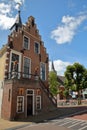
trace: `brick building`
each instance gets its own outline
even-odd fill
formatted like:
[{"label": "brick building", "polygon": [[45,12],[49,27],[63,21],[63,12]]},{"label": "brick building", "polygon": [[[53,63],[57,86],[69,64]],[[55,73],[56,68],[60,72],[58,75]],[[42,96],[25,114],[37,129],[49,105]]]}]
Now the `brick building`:
[{"label": "brick building", "polygon": [[43,113],[55,108],[56,106],[56,101],[52,95],[49,91],[48,82],[48,71],[49,73],[48,67],[49,61],[49,57],[46,51],[46,49],[40,35],[39,36],[39,31],[37,28],[34,17],[30,16],[27,21],[26,24],[22,24],[21,18],[20,15],[20,11],[18,11],[18,16],[14,24],[11,28],[11,33],[8,37],[8,41],[6,45],[0,50],[0,62],[1,66],[0,75],[0,79],[3,89],[3,96],[1,106],[2,110],[1,114],[2,118],[10,120],[13,120],[17,118],[26,118],[31,115],[35,115]]}]

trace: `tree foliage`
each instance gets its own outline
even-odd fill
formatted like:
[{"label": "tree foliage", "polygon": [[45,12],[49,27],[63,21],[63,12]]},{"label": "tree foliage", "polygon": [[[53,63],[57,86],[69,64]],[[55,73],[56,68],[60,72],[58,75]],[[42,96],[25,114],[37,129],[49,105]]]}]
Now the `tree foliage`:
[{"label": "tree foliage", "polygon": [[78,63],[75,63],[72,65],[67,66],[65,73],[65,89],[66,87],[68,91],[70,89],[78,92],[78,97],[82,96],[80,94],[80,90],[84,89],[82,88],[87,88],[87,71],[84,66]]},{"label": "tree foliage", "polygon": [[57,75],[54,71],[50,71],[52,72],[49,72],[49,88],[52,94],[55,96],[58,94],[59,89],[57,88],[59,88],[59,84],[57,79]]},{"label": "tree foliage", "polygon": [[63,92],[64,97],[67,99],[69,95],[69,92],[66,88]]}]

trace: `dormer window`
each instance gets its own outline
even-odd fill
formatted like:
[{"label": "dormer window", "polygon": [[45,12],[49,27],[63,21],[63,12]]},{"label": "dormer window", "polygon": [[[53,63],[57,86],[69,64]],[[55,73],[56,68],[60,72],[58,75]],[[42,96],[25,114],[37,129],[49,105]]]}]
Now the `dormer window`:
[{"label": "dormer window", "polygon": [[34,50],[35,48],[35,53],[38,54],[40,54],[40,44],[36,42],[35,41],[35,46]]},{"label": "dormer window", "polygon": [[24,37],[23,45],[24,43],[23,48],[29,50],[29,38],[25,36]]}]

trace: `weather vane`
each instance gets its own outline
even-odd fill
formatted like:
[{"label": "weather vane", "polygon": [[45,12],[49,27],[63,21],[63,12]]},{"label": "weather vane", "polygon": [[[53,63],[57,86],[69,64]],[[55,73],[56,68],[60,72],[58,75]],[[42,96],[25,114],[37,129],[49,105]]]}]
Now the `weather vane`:
[{"label": "weather vane", "polygon": [[17,4],[18,10],[19,11],[20,11],[21,3],[18,2]]}]

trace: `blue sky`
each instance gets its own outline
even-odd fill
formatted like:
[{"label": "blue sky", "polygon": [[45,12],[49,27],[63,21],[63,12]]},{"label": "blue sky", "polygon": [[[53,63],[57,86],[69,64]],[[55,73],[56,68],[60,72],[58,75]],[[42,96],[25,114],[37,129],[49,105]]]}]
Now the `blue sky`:
[{"label": "blue sky", "polygon": [[17,13],[18,8],[18,4],[16,3],[20,3],[21,5],[21,18],[23,23],[26,23],[29,16],[32,15],[34,18],[35,16],[35,21],[36,23],[45,46],[47,49],[47,53],[48,51],[50,61],[54,60],[54,66],[58,74],[59,75],[63,75],[67,65],[72,64],[75,62],[78,62],[83,65],[87,68],[87,0],[12,0],[6,1],[8,0],[0,0],[0,49],[6,42],[7,44],[7,38],[9,33],[10,35],[10,31],[9,29],[15,21]]}]

